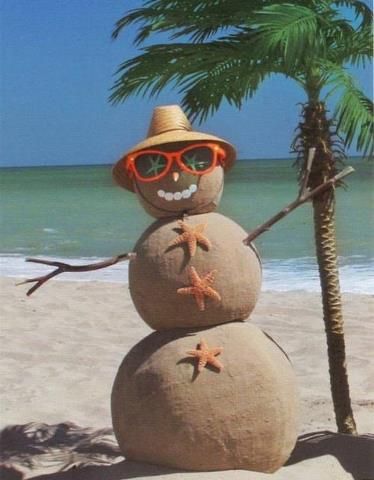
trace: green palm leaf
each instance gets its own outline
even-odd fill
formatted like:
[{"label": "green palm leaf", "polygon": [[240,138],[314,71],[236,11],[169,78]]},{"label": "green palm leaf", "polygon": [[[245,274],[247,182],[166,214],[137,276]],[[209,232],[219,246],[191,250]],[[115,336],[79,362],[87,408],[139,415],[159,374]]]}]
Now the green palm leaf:
[{"label": "green palm leaf", "polygon": [[[181,90],[185,94],[182,100],[182,106],[189,115],[192,121],[197,119],[201,122],[218,110],[222,102],[226,100],[230,104],[240,108],[245,100],[253,96],[262,82],[269,74],[266,68],[262,72],[257,68],[252,68],[247,64],[247,69],[241,64],[238,69],[233,69],[228,62],[225,69],[221,64],[219,69],[211,71],[208,75],[201,75],[190,83],[186,82]],[[234,72],[238,70],[242,71],[246,69],[246,74],[244,78]]]},{"label": "green palm leaf", "polygon": [[112,34],[112,38],[117,38],[121,31],[130,24],[140,23],[138,34],[135,39],[136,44],[142,43],[152,34],[158,32],[171,32],[171,38],[187,37],[194,42],[200,42],[204,41],[219,31],[224,30],[232,26],[239,27],[245,25],[249,14],[256,8],[260,8],[265,4],[272,4],[268,0],[253,0],[249,2],[242,0],[209,0],[202,2],[198,0],[173,1],[165,0],[152,0],[145,3],[145,7],[133,10],[119,20]]},{"label": "green palm leaf", "polygon": [[372,11],[369,5],[362,1],[356,0],[336,0],[330,3],[339,7],[346,7],[354,10],[356,15],[356,20],[361,18],[361,23],[360,27],[372,27],[372,20],[373,16]]},{"label": "green palm leaf", "polygon": [[114,103],[122,101],[131,94],[156,95],[168,84],[175,87],[187,80],[199,79],[199,75],[204,75],[209,70],[224,68],[228,61],[235,62],[236,52],[235,46],[225,43],[213,42],[208,44],[193,45],[189,44],[157,45],[144,49],[144,54],[123,63],[118,71],[121,75],[113,87],[113,92],[110,98]]},{"label": "green palm leaf", "polygon": [[270,5],[257,12],[251,20],[251,25],[257,27],[259,38],[259,42],[265,52],[273,52],[278,51],[284,62],[288,68],[292,68],[299,60],[305,51],[310,51],[317,50],[319,53],[324,47],[324,40],[319,31],[318,13],[304,6],[298,6],[291,4]]},{"label": "green palm leaf", "polygon": [[342,36],[339,42],[331,52],[330,58],[334,60],[335,63],[342,64],[351,64],[351,65],[364,68],[372,62],[373,47],[372,49],[373,41],[373,32],[371,27],[365,27],[359,31],[354,31],[349,34]]},{"label": "green palm leaf", "polygon": [[331,88],[327,96],[338,93],[339,97],[334,115],[337,121],[337,129],[343,136],[347,147],[351,146],[356,138],[356,149],[362,152],[364,156],[373,154],[374,146],[374,126],[373,103],[369,98],[367,98],[357,86],[353,78],[343,67],[332,64],[325,64],[325,70],[328,75],[327,86]]}]

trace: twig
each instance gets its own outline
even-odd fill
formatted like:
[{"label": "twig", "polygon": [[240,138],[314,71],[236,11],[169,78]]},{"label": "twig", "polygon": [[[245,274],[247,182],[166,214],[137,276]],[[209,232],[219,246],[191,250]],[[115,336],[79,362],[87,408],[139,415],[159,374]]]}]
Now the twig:
[{"label": "twig", "polygon": [[343,170],[336,175],[312,190],[308,191],[306,190],[302,196],[299,195],[296,200],[292,202],[275,215],[268,220],[251,231],[244,241],[247,246],[251,242],[261,234],[268,230],[277,222],[283,218],[295,209],[309,200],[313,197],[323,192],[329,188],[335,185],[335,183],[355,171],[354,170],[353,167],[349,166]]},{"label": "twig", "polygon": [[25,262],[37,263],[57,267],[55,270],[43,276],[25,280],[17,284],[17,286],[29,283],[36,283],[27,292],[27,296],[29,296],[46,282],[57,275],[66,272],[82,272],[91,271],[108,267],[125,260],[130,260],[136,257],[136,253],[129,252],[131,253],[125,253],[97,263],[76,266],[56,261],[52,261],[34,258],[27,258]]},{"label": "twig", "polygon": [[307,190],[307,186],[309,179],[310,174],[316,151],[316,147],[313,147],[308,150],[308,155],[307,159],[306,166],[302,183],[299,193],[298,197],[299,199],[303,197],[306,194]]}]

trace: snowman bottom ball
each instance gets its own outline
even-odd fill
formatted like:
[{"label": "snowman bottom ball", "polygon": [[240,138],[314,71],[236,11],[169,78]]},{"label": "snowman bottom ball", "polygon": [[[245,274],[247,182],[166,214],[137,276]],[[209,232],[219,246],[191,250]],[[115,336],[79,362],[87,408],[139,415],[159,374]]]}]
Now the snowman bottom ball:
[{"label": "snowman bottom ball", "polygon": [[[128,353],[120,367],[112,390],[112,415],[114,431],[120,447],[126,459],[188,470],[203,471],[235,469],[244,469],[262,472],[274,472],[286,462],[296,442],[297,395],[293,370],[287,357],[277,344],[255,326],[244,322],[234,322],[209,328],[155,332],[141,341]],[[198,368],[198,359],[191,356],[191,351],[197,351],[202,341],[214,352],[222,367],[208,364],[202,368]]]}]

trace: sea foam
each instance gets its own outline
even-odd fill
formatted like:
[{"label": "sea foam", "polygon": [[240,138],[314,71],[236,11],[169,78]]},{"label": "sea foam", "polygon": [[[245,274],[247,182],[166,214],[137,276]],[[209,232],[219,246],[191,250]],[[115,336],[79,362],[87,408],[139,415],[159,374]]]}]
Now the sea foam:
[{"label": "sea foam", "polygon": [[[263,291],[287,291],[300,290],[314,292],[320,291],[318,270],[314,257],[303,257],[284,260],[263,260]],[[369,260],[363,257],[358,256],[349,258],[339,258],[341,291],[360,294],[374,294],[374,260]],[[32,278],[47,274],[54,268],[34,263],[26,262],[26,257],[19,255],[1,255],[0,260],[0,275],[5,277],[26,278]],[[108,268],[86,272],[65,273],[54,278],[57,280],[76,281],[96,281],[128,283],[128,262],[124,261]],[[42,257],[49,260],[56,260],[74,265],[80,265],[98,262],[104,259],[95,257],[69,258],[54,258]]]}]

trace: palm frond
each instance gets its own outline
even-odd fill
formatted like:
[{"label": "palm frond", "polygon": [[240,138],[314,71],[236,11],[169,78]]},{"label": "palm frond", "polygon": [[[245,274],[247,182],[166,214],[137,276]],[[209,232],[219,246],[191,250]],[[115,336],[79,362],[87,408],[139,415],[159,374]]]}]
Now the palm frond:
[{"label": "palm frond", "polygon": [[207,117],[215,113],[219,108],[223,101],[227,101],[231,105],[241,108],[244,101],[253,96],[263,81],[272,74],[267,67],[258,65],[251,62],[237,61],[219,65],[208,72],[201,73],[199,76],[181,83],[180,93],[184,94],[182,101],[182,105],[185,110],[193,121],[197,120],[200,122],[206,121]]},{"label": "palm frond", "polygon": [[113,103],[118,103],[133,94],[140,94],[153,96],[158,94],[166,84],[176,86],[186,79],[194,80],[193,78],[215,67],[221,63],[226,63],[228,58],[234,60],[238,54],[234,47],[223,42],[212,42],[208,44],[187,44],[155,45],[144,49],[143,54],[123,63],[117,72],[120,76],[112,88],[113,92],[110,99]]},{"label": "palm frond", "polygon": [[[362,24],[358,27],[353,22],[342,17],[340,11],[336,11],[335,19],[330,18],[323,33],[325,37],[328,50],[327,58],[331,61],[338,64],[350,63],[355,66],[364,66],[371,60],[373,52],[373,39],[372,24],[368,25]],[[351,2],[342,2],[346,4]]]},{"label": "palm frond", "polygon": [[132,94],[140,94],[144,96],[157,96],[166,85],[173,88],[178,88],[179,93],[183,95],[182,103],[188,113],[201,121],[218,109],[221,103],[225,100],[239,108],[244,100],[252,96],[265,78],[273,73],[284,73],[281,63],[276,59],[265,58],[261,60],[254,48],[251,55],[246,55],[247,49],[243,51],[235,42],[231,42],[219,40],[203,44],[188,44],[156,45],[143,49],[143,54],[123,63],[117,72],[120,76],[112,89],[110,100],[114,103],[122,102]]},{"label": "palm frond", "polygon": [[355,31],[348,35],[343,36],[332,51],[335,62],[343,64],[348,63],[357,67],[365,67],[372,62],[373,54],[373,32],[371,27],[365,27],[357,31]]},{"label": "palm frond", "polygon": [[355,140],[355,146],[358,151],[362,152],[364,156],[372,155],[374,150],[374,126],[373,103],[358,87],[350,74],[341,66],[329,63],[325,63],[323,67],[328,78],[327,85],[331,87],[327,96],[337,93],[340,94],[334,114],[337,121],[337,131],[344,139],[346,147],[351,146]]},{"label": "palm frond", "polygon": [[369,5],[362,1],[358,0],[336,0],[330,3],[337,5],[335,6],[340,7],[346,7],[354,10],[356,16],[356,20],[360,18],[361,20],[361,27],[371,27],[372,25],[373,16],[372,11]]},{"label": "palm frond", "polygon": [[117,38],[122,30],[131,24],[141,23],[134,43],[139,44],[143,43],[151,35],[157,32],[169,32],[171,40],[181,37],[188,37],[191,42],[203,42],[220,31],[232,27],[238,28],[246,23],[247,18],[251,11],[267,3],[272,3],[268,0],[253,0],[249,2],[242,0],[187,0],[183,1],[173,0],[151,0],[146,2],[144,7],[130,11],[117,22],[112,34],[112,38]]},{"label": "palm frond", "polygon": [[304,6],[285,3],[267,6],[256,12],[255,16],[251,19],[251,26],[257,29],[261,45],[269,52],[274,51],[278,51],[280,56],[283,57],[286,67],[291,69],[301,58],[305,56],[305,52],[317,52],[320,56],[325,47],[324,38],[320,33],[319,25],[321,20],[317,12]]}]

